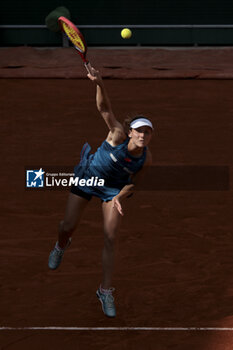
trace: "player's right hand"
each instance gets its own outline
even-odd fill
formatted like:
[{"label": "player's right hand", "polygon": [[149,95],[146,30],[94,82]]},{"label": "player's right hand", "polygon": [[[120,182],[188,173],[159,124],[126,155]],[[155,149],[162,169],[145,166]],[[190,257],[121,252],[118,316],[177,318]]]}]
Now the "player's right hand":
[{"label": "player's right hand", "polygon": [[89,79],[98,85],[102,85],[102,78],[99,71],[95,70],[92,66],[92,70],[91,75],[89,72],[87,75]]}]

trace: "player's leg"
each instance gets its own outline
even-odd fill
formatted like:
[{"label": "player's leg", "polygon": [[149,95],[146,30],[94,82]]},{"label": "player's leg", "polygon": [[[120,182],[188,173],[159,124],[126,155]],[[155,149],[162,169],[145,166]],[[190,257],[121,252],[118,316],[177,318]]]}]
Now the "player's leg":
[{"label": "player's leg", "polygon": [[89,200],[73,193],[70,193],[68,199],[64,219],[60,222],[58,236],[58,240],[54,248],[50,253],[48,267],[53,270],[57,269],[61,262],[64,254],[65,249],[70,245],[71,240],[71,236],[78,224],[81,218],[81,216]]},{"label": "player's leg", "polygon": [[113,207],[112,201],[107,202],[103,202],[102,207],[104,223],[104,246],[102,255],[103,271],[103,279],[101,285],[105,290],[111,287],[113,271],[114,267],[115,245],[116,237],[118,230],[120,226],[122,216],[119,213],[117,209]]},{"label": "player's leg", "polygon": [[113,208],[112,200],[108,202],[103,202],[102,206],[104,222],[104,246],[102,255],[103,271],[103,279],[100,287],[97,291],[97,296],[101,302],[103,310],[106,315],[110,317],[116,317],[116,312],[114,303],[114,299],[112,295],[113,288],[111,288],[112,279],[114,266],[115,246],[116,237],[120,224],[121,220],[121,216],[116,208]]},{"label": "player's leg", "polygon": [[72,234],[80,221],[83,212],[88,202],[88,200],[75,194],[71,193],[70,193],[68,198],[64,219],[60,222],[59,226],[58,243],[59,247],[63,249],[66,247],[69,240]]}]

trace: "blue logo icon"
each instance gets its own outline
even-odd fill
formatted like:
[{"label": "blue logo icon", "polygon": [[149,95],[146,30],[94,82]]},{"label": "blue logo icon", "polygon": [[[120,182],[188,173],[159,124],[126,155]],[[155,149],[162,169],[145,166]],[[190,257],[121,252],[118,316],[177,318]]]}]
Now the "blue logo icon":
[{"label": "blue logo icon", "polygon": [[27,170],[26,173],[26,187],[31,188],[35,188],[44,187],[44,172],[41,167],[40,170]]}]

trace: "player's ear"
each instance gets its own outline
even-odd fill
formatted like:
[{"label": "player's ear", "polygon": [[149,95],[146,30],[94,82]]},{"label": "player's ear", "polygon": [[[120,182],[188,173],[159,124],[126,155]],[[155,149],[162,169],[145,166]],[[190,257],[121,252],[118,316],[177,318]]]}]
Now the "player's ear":
[{"label": "player's ear", "polygon": [[128,133],[128,137],[131,138],[132,136],[132,129],[129,129]]}]

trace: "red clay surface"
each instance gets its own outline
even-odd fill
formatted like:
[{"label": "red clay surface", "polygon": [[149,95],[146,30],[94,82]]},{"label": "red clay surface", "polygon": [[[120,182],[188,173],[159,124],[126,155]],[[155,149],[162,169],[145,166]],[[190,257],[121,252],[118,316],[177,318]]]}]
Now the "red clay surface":
[{"label": "red clay surface", "polygon": [[[233,287],[232,191],[155,191],[139,192],[124,204],[125,214],[118,239],[117,259],[114,282],[117,311],[117,319],[108,319],[103,314],[95,293],[101,279],[101,254],[103,241],[101,207],[98,199],[92,200],[75,235],[71,246],[59,270],[49,271],[47,265],[48,255],[56,239],[58,222],[62,219],[68,193],[64,191],[25,191],[25,167],[30,165],[47,166],[72,166],[77,162],[82,145],[87,140],[95,149],[106,136],[107,130],[96,110],[94,86],[88,80],[1,79],[0,84],[1,133],[1,176],[0,181],[1,199],[1,248],[0,252],[1,298],[0,326],[21,327],[39,326],[90,327],[233,327]],[[232,171],[232,140],[233,82],[217,80],[107,80],[106,84],[116,116],[121,120],[129,113],[143,113],[150,116],[158,130],[150,143],[155,165],[228,165]],[[233,350],[233,332],[221,331],[85,331],[81,332],[65,331],[0,331],[0,349],[14,350],[43,349],[102,349],[205,350]]]}]

